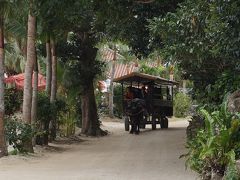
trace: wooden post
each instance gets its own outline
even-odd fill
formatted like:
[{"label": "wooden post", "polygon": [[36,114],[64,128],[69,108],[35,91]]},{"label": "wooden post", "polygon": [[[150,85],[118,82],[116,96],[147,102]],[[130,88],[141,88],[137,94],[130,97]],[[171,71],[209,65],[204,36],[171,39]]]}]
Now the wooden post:
[{"label": "wooden post", "polygon": [[123,116],[125,116],[124,103],[124,89],[123,82],[121,83],[122,91],[122,104],[123,112]]}]

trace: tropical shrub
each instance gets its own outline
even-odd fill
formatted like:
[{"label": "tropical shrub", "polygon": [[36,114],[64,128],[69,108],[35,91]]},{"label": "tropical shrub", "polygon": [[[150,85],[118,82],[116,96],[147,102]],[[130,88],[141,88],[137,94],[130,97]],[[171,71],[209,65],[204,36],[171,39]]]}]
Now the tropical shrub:
[{"label": "tropical shrub", "polygon": [[11,117],[9,116],[6,120],[5,127],[5,131],[7,140],[10,146],[11,144],[15,150],[20,153],[25,153],[28,151],[24,149],[24,144],[30,141],[32,138],[34,134],[34,131],[30,125],[21,121],[16,117],[12,116]]},{"label": "tropical shrub", "polygon": [[122,99],[122,89],[121,85],[117,85],[119,86],[114,86],[114,96],[113,100],[114,102],[114,115],[117,117],[122,118],[123,114],[123,110]]},{"label": "tropical shrub", "polygon": [[4,97],[5,105],[5,114],[8,115],[13,115],[15,112],[20,110],[21,109],[21,105],[23,100],[23,95],[22,91],[19,91],[13,88],[9,89],[7,89],[6,88]]},{"label": "tropical shrub", "polygon": [[82,124],[82,113],[81,104],[81,100],[80,96],[77,96],[75,103],[75,109],[76,115],[75,113],[76,125],[77,127],[81,128]]},{"label": "tropical shrub", "polygon": [[58,97],[53,105],[52,103],[52,116],[56,117],[58,120],[62,118],[61,117],[64,115],[61,113],[65,113],[69,110],[69,106],[71,105],[67,104],[68,103],[64,100],[66,99],[59,98]]},{"label": "tropical shrub", "polygon": [[48,97],[45,93],[39,93],[38,96],[38,101],[37,116],[36,127],[38,130],[38,132],[36,136],[36,144],[40,145],[47,144],[48,142],[49,126],[50,120],[51,120],[53,116],[52,111],[52,107],[50,103],[50,101]]},{"label": "tropical shrub", "polygon": [[39,93],[38,96],[38,102],[37,117],[38,121],[43,122],[50,121],[52,117],[53,108],[51,106],[49,98],[46,93]]},{"label": "tropical shrub", "polygon": [[192,116],[191,121],[190,119],[189,124],[186,130],[187,138],[190,139],[195,138],[199,130],[204,128],[205,127],[204,120],[200,115],[196,114],[197,115]]},{"label": "tropical shrub", "polygon": [[95,96],[96,102],[98,109],[98,115],[100,116],[106,114],[110,113],[109,112],[108,105],[109,101],[108,103],[108,93],[104,93],[98,90],[98,91],[95,92]]},{"label": "tropical shrub", "polygon": [[177,117],[186,117],[188,115],[191,104],[191,98],[187,95],[183,93],[180,92],[176,94],[174,98],[174,116]]},{"label": "tropical shrub", "polygon": [[38,96],[38,102],[37,117],[37,121],[36,125],[38,130],[36,141],[38,145],[47,144],[48,142],[48,135],[50,134],[53,139],[55,138],[53,134],[57,134],[55,132],[57,128],[58,127],[52,128],[51,127],[51,131],[49,131],[50,121],[56,121],[56,125],[59,126],[59,124],[61,124],[67,113],[68,109],[67,110],[67,105],[65,101],[61,99],[57,99],[54,103],[50,103],[49,97],[48,97],[46,93],[39,93]]},{"label": "tropical shrub", "polygon": [[225,71],[220,75],[219,76],[215,82],[206,86],[205,85],[203,89],[194,90],[193,97],[193,98],[197,100],[199,104],[203,104],[211,111],[218,108],[218,106],[222,103],[224,99],[226,94],[231,93],[239,89],[240,77],[239,73],[234,72],[230,71]]},{"label": "tropical shrub", "polygon": [[240,178],[239,173],[236,166],[235,159],[240,159],[240,116],[236,114],[232,114],[227,111],[226,104],[222,105],[220,110],[210,113],[204,109],[200,110],[205,122],[205,129],[202,129],[198,132],[196,137],[191,139],[187,143],[187,147],[189,151],[185,156],[187,158],[186,165],[201,175],[203,179],[211,179],[217,176],[219,177],[223,177],[226,179],[236,180]]},{"label": "tropical shrub", "polygon": [[49,121],[54,118],[61,118],[61,112],[64,112],[64,114],[67,110],[67,106],[66,102],[62,99],[58,98],[54,103],[50,103],[49,97],[44,93],[39,93],[38,98],[38,109],[37,114],[38,120],[42,122]]},{"label": "tropical shrub", "polygon": [[78,100],[79,100],[78,98],[70,99],[72,98],[66,99],[60,99],[60,98],[56,101],[55,105],[55,109],[56,117],[59,129],[58,130],[59,135],[62,136],[69,136],[74,134],[75,132],[75,128],[76,122],[79,122],[81,114],[81,112],[79,113],[79,107],[81,111],[81,107]]}]

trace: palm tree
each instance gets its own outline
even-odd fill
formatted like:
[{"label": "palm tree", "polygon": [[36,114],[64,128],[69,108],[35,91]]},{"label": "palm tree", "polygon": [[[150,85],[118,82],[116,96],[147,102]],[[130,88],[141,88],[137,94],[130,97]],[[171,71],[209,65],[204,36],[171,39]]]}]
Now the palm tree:
[{"label": "palm tree", "polygon": [[[7,155],[7,151],[5,139],[4,126],[4,17],[2,12],[1,10],[0,13],[0,157]],[[1,2],[0,4],[0,8],[2,11],[1,7],[2,7]]]},{"label": "palm tree", "polygon": [[[51,104],[54,104],[56,100],[57,86],[57,61],[55,45],[55,41],[52,37],[51,42],[51,52],[52,68],[51,85],[51,93],[50,100]],[[54,116],[53,119],[51,121],[50,133],[51,135],[51,140],[54,140],[56,137],[56,128],[57,124],[56,119]]]},{"label": "palm tree", "polygon": [[50,40],[49,35],[47,35],[46,42],[46,91],[50,98],[51,93],[51,89],[52,73],[52,60],[51,51]]},{"label": "palm tree", "polygon": [[31,123],[34,125],[36,123],[37,117],[37,103],[38,87],[38,63],[37,56],[34,61],[33,79],[33,87],[32,100],[32,104],[31,119]]},{"label": "palm tree", "polygon": [[66,36],[68,32],[66,25],[63,29],[62,22],[59,22],[64,19],[65,15],[64,9],[66,4],[70,4],[68,3],[70,2],[62,0],[61,2],[58,0],[53,0],[49,1],[41,0],[39,5],[40,7],[39,9],[40,23],[42,30],[42,36],[44,36],[44,40],[46,44],[46,91],[50,98],[51,102],[55,101],[56,97],[57,82],[56,77],[57,58],[55,49],[56,43],[56,38],[57,36],[63,38],[62,33],[65,33]]},{"label": "palm tree", "polygon": [[4,25],[6,17],[8,17],[11,11],[12,2],[7,0],[3,0],[1,1],[0,2],[0,157],[7,155],[7,149],[5,137],[4,126],[4,115],[5,111],[4,106],[4,65],[5,56],[4,41]]},{"label": "palm tree", "polygon": [[113,106],[113,100],[114,92],[113,81],[115,72],[116,60],[116,55],[117,51],[116,53],[117,50],[115,44],[114,46],[114,50],[113,54],[112,67],[111,73],[109,91],[109,115],[112,119],[114,117]]},{"label": "palm tree", "polygon": [[15,1],[16,3],[11,4],[11,8],[14,10],[11,10],[11,15],[7,20],[5,23],[5,37],[4,37],[7,42],[7,46],[5,48],[5,71],[8,71],[16,73],[20,73],[24,72],[24,68],[27,55],[27,39],[26,41],[27,33],[27,29],[26,25],[27,21],[27,16],[28,12],[26,6],[23,1]]},{"label": "palm tree", "polygon": [[[12,76],[12,73],[20,73],[24,72],[25,59],[26,59],[23,55],[19,47],[14,38],[14,40],[9,41],[8,39],[7,41],[7,45],[5,47],[5,61],[4,65],[5,67],[5,71],[6,73],[10,73]],[[5,37],[7,36],[7,32],[6,34],[5,32]],[[6,32],[6,30],[4,31]]]},{"label": "palm tree", "polygon": [[52,67],[52,76],[51,80],[52,78],[51,83],[52,81],[51,86],[51,93],[50,102],[52,103],[56,100],[57,84],[57,60],[55,46],[55,41],[52,37],[51,42],[51,51]]},{"label": "palm tree", "polygon": [[[27,46],[27,60],[25,66],[24,84],[23,103],[23,119],[26,123],[31,124],[31,120],[32,100],[32,78],[33,68],[36,57],[36,49],[35,45],[36,33],[36,16],[33,14],[32,9],[33,3],[31,0],[30,5],[30,6],[28,18],[28,27]],[[32,142],[30,141],[23,147],[29,152],[33,152]]]}]

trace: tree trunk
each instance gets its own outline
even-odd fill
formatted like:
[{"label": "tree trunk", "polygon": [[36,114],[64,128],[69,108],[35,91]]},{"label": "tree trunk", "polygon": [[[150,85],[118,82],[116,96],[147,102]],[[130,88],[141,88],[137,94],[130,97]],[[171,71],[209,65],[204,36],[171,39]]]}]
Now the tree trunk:
[{"label": "tree trunk", "polygon": [[[54,104],[56,100],[57,84],[57,60],[55,48],[55,42],[52,38],[51,41],[51,50],[52,66],[52,76],[51,89],[51,93],[50,100],[51,104]],[[54,140],[56,137],[56,128],[57,126],[56,117],[54,117],[51,119],[50,126],[50,139],[51,137],[50,141]]]},{"label": "tree trunk", "polygon": [[182,81],[183,83],[183,93],[186,94],[187,94],[186,83],[188,81],[184,80]]},{"label": "tree trunk", "polygon": [[36,121],[37,117],[37,103],[38,87],[38,70],[37,57],[34,64],[33,79],[33,88],[32,103],[31,118],[31,122],[33,125]]},{"label": "tree trunk", "polygon": [[116,47],[114,47],[114,53],[112,63],[111,79],[110,80],[109,95],[109,117],[112,118],[114,117],[113,106],[113,100],[114,92],[113,81],[115,72],[116,54]]},{"label": "tree trunk", "polygon": [[51,49],[52,65],[52,73],[51,94],[50,101],[53,102],[56,100],[57,84],[57,60],[55,48],[55,42],[52,38],[51,43]]},{"label": "tree trunk", "polygon": [[[23,104],[23,119],[26,123],[31,124],[31,120],[32,100],[32,77],[33,67],[36,56],[35,40],[36,36],[36,17],[31,15],[31,13],[29,13],[28,20],[28,28],[27,47],[27,59],[25,67],[24,82]],[[28,142],[24,148],[29,152],[33,152],[33,150],[32,143]]]},{"label": "tree trunk", "polygon": [[45,120],[47,121],[43,122],[43,129],[45,133],[44,132],[43,139],[43,143],[44,145],[48,145],[49,139],[49,124],[50,120]]},{"label": "tree trunk", "polygon": [[[82,120],[82,131],[81,129],[82,134],[90,135],[91,136],[95,136],[106,135],[107,133],[101,130],[100,125],[100,123],[98,119],[97,107],[96,102],[94,91],[93,80],[94,80],[92,76],[90,74],[89,78],[85,78],[87,79],[87,81],[83,81],[81,85],[82,87],[81,96],[81,100]],[[84,45],[83,51],[81,57],[83,61],[85,67],[87,67],[93,64],[92,61],[96,61],[97,49],[91,46],[92,45],[88,46],[88,44]],[[88,76],[88,74],[85,75]]]},{"label": "tree trunk", "polygon": [[52,73],[52,66],[51,55],[51,51],[50,40],[48,36],[46,43],[46,56],[47,54],[46,61],[46,91],[50,98],[51,93],[51,89]]},{"label": "tree trunk", "polygon": [[[38,88],[38,64],[37,57],[35,57],[34,69],[33,78],[33,88],[32,103],[31,119],[31,123],[33,127],[35,126],[37,119],[37,104]],[[33,139],[33,144],[35,147],[35,136]]]},{"label": "tree trunk", "polygon": [[4,44],[3,23],[3,19],[4,19],[2,15],[0,15],[0,157],[7,155],[7,150],[5,138],[4,125]]},{"label": "tree trunk", "polygon": [[87,135],[94,136],[100,135],[101,131],[100,130],[100,126],[97,115],[97,110],[95,98],[94,91],[93,81],[91,81],[91,82],[86,90],[82,93],[81,98],[82,117],[82,133]]}]

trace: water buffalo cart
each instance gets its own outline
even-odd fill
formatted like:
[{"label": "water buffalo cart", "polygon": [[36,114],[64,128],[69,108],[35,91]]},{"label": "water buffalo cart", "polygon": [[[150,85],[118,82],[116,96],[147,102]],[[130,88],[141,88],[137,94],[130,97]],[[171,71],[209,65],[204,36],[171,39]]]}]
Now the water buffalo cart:
[{"label": "water buffalo cart", "polygon": [[[123,115],[125,122],[125,130],[129,131],[130,126],[136,126],[136,121],[140,123],[140,128],[144,128],[148,124],[152,125],[152,129],[155,130],[158,124],[159,124],[161,128],[168,128],[168,117],[171,117],[173,114],[173,94],[174,86],[178,85],[177,81],[172,81],[156,76],[149,75],[142,73],[134,72],[127,75],[114,79],[114,82],[122,84],[122,95]],[[126,90],[130,88],[132,93],[134,94],[134,98],[125,100]]]}]

